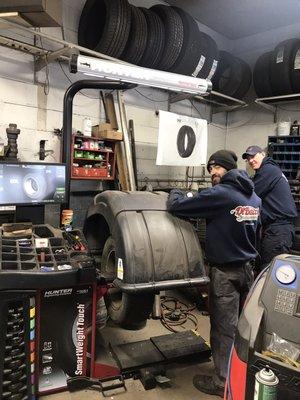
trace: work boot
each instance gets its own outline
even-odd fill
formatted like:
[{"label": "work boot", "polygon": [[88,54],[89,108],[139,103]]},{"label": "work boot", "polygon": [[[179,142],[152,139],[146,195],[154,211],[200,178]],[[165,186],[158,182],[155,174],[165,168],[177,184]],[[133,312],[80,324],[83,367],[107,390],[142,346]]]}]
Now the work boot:
[{"label": "work boot", "polygon": [[207,394],[219,396],[223,398],[225,389],[224,386],[218,386],[214,381],[213,376],[199,375],[195,375],[193,379],[193,383],[196,388],[200,391]]}]

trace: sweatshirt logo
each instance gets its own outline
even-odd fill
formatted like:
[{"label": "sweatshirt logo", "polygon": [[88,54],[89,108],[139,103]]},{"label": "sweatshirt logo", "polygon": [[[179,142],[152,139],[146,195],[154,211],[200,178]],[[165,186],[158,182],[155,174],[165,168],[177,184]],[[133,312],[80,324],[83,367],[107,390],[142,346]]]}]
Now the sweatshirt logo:
[{"label": "sweatshirt logo", "polygon": [[259,212],[259,208],[255,208],[251,206],[237,206],[236,208],[230,211],[230,214],[234,214],[234,215],[236,218],[237,222],[248,221],[256,221],[258,220]]}]

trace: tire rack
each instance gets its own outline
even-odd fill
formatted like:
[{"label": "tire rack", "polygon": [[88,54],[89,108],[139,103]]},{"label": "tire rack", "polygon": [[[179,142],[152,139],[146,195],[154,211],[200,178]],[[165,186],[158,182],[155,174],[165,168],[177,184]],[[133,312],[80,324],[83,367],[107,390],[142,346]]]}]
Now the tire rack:
[{"label": "tire rack", "polygon": [[[58,61],[69,62],[71,55],[81,52],[93,57],[108,60],[127,65],[133,65],[120,60],[75,44],[32,29],[22,26],[10,21],[0,18],[0,27],[5,26],[21,30],[25,33],[32,35],[33,40],[37,37],[43,38],[50,42],[52,47],[55,45],[58,49],[54,50],[50,50],[43,48],[5,36],[0,35],[0,46],[19,51],[34,56],[35,83],[38,83],[36,73],[44,68],[51,63]],[[210,105],[214,107],[213,113],[222,112],[228,112],[239,108],[243,108],[247,106],[246,102],[222,94],[215,91],[212,91],[209,96],[196,96],[184,94],[177,94],[171,93],[169,102],[172,103],[187,99],[192,99]]]},{"label": "tire rack", "polygon": [[261,98],[256,98],[255,101],[256,104],[273,113],[274,115],[274,123],[276,123],[278,118],[278,104],[281,103],[289,103],[295,101],[300,101],[300,93],[295,93],[297,94],[293,94],[278,96],[267,97]]}]

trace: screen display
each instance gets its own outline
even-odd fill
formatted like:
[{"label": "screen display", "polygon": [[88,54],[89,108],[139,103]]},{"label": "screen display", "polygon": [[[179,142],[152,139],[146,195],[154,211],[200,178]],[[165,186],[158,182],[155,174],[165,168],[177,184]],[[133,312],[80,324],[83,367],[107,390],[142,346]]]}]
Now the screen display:
[{"label": "screen display", "polygon": [[61,203],[65,202],[66,192],[65,186],[66,174],[66,166],[61,164],[29,163],[0,163],[0,205],[13,205],[39,203]]}]

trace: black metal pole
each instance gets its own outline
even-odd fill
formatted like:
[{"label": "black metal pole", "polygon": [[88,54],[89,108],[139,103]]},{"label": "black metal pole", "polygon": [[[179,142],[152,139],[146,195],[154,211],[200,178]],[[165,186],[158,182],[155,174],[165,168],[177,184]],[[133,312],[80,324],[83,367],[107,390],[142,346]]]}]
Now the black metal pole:
[{"label": "black metal pole", "polygon": [[132,87],[132,84],[125,84],[117,82],[110,81],[92,80],[79,80],[70,85],[66,92],[64,96],[63,109],[63,143],[62,162],[66,164],[66,202],[63,206],[68,209],[69,205],[70,199],[71,165],[71,153],[72,131],[73,103],[74,96],[82,89],[114,90],[124,90]]},{"label": "black metal pole", "polygon": [[133,167],[135,180],[136,186],[137,191],[138,189],[138,183],[137,168],[136,149],[135,141],[134,122],[133,120],[129,120],[129,129],[131,140],[132,158]]}]

